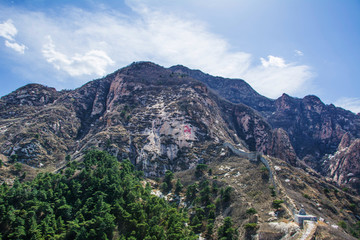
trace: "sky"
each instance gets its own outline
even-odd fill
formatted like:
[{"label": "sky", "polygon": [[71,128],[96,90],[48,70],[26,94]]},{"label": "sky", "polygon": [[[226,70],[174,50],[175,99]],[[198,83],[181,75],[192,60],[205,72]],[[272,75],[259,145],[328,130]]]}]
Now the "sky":
[{"label": "sky", "polygon": [[60,1],[46,0],[0,0],[0,96],[5,95],[24,85],[31,83],[38,83],[58,89],[74,89],[91,80],[105,76],[136,61],[151,61],[165,67],[179,64],[217,76],[243,79],[262,95],[275,99],[286,93],[295,97],[303,97],[311,94],[319,96],[326,105],[332,103],[356,113],[360,112],[360,16],[360,0],[291,0],[122,0],[97,1],[93,0],[64,0]]}]

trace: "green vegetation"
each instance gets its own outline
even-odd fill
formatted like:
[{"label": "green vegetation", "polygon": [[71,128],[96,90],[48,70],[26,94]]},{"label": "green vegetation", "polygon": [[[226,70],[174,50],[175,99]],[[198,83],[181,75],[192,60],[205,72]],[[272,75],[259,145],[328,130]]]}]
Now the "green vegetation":
[{"label": "green vegetation", "polygon": [[264,181],[268,181],[269,179],[269,170],[265,167],[267,166],[263,166],[259,169],[261,170],[261,174],[262,178]]},{"label": "green vegetation", "polygon": [[205,164],[199,164],[196,166],[195,175],[198,179],[199,178],[203,176],[204,175],[204,171],[207,170],[208,166]]},{"label": "green vegetation", "polygon": [[307,194],[303,194],[303,197],[307,199],[311,199],[311,197]]},{"label": "green vegetation", "polygon": [[230,217],[226,217],[224,220],[224,221],[223,225],[219,228],[218,233],[218,239],[223,240],[231,240],[236,239],[236,234],[237,236],[236,230],[231,226],[233,225],[232,221]]},{"label": "green vegetation", "polygon": [[250,208],[246,210],[246,213],[250,215],[256,214],[257,213],[256,209],[252,208]]},{"label": "green vegetation", "polygon": [[339,226],[345,230],[346,230],[347,226],[345,222],[343,221],[339,221],[338,224]]},{"label": "green vegetation", "polygon": [[0,231],[3,239],[110,239],[114,237],[118,239],[196,239],[192,229],[186,226],[188,220],[186,211],[174,207],[164,200],[150,194],[151,190],[150,186],[143,187],[141,180],[142,173],[134,170],[134,166],[127,160],[120,162],[115,158],[104,152],[92,150],[85,155],[84,162],[80,164],[69,162],[65,175],[48,173],[40,173],[33,181],[21,183],[16,179],[12,188],[3,183],[0,187]]},{"label": "green vegetation", "polygon": [[177,181],[175,187],[175,193],[178,194],[182,191],[183,187],[183,185],[180,180],[181,179],[177,179]]},{"label": "green vegetation", "polygon": [[10,156],[11,163],[12,162],[17,162],[18,160],[18,155],[16,154],[14,154]]},{"label": "green vegetation", "polygon": [[276,197],[276,192],[274,186],[269,186],[269,188],[271,191],[271,195],[272,197]]},{"label": "green vegetation", "polygon": [[244,228],[247,230],[254,230],[258,227],[257,224],[258,223],[249,223],[245,224]]},{"label": "green vegetation", "polygon": [[22,169],[22,164],[18,162],[14,164],[14,167],[17,173],[18,172],[19,173]]},{"label": "green vegetation", "polygon": [[274,200],[272,204],[273,208],[278,209],[282,208],[281,207],[281,204],[285,201],[281,200]]}]

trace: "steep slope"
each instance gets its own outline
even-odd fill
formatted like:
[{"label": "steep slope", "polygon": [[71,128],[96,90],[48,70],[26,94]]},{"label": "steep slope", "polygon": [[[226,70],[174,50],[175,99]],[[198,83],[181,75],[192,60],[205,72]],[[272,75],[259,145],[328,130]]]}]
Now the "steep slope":
[{"label": "steep slope", "polygon": [[[265,152],[271,136],[271,128],[262,117],[251,108],[242,104],[233,104],[222,99],[208,89],[203,83],[188,76],[184,76],[149,62],[140,62],[121,69],[103,78],[90,82],[75,90],[59,92],[39,85],[29,85],[2,98],[1,103],[0,122],[3,133],[0,143],[1,152],[6,156],[34,167],[45,166],[55,169],[63,166],[67,155],[74,159],[82,157],[84,150],[95,147],[109,151],[120,159],[128,158],[148,176],[160,176],[168,169],[176,171],[190,168],[198,163],[211,160],[209,153],[217,150],[225,141],[247,150]],[[36,104],[42,95],[44,99],[43,104]]]},{"label": "steep slope", "polygon": [[202,81],[222,97],[233,103],[242,103],[255,109],[265,114],[270,114],[275,110],[274,105],[274,100],[265,97],[256,92],[248,83],[241,79],[232,79],[220,77],[215,77],[208,74],[204,73],[199,70],[192,70],[184,66],[180,65],[176,65],[168,68],[176,73],[184,74],[189,76],[195,79]]},{"label": "steep slope", "polygon": [[360,118],[351,112],[331,105],[325,105],[317,96],[307,96],[302,99],[293,98],[285,94],[275,101],[276,111],[267,119],[274,128],[283,128],[287,133],[298,157],[303,160],[316,170],[321,171],[321,159],[326,154],[330,154],[335,152],[340,142],[343,135],[347,132],[351,133],[354,137],[359,137],[360,131]]},{"label": "steep slope", "polygon": [[337,150],[334,154],[326,156],[322,166],[324,170],[327,174],[329,178],[339,185],[348,185],[360,192],[360,160],[360,139],[351,139],[350,133],[345,133]]},{"label": "steep slope", "polygon": [[[182,66],[176,66],[169,68],[176,72],[188,75],[205,83],[222,97],[234,103],[243,103],[257,110],[267,121],[274,129],[280,128],[285,130],[295,151],[297,156],[315,169],[321,171],[322,157],[326,154],[331,154],[335,152],[340,142],[343,135],[348,132],[358,139],[360,136],[360,115],[356,115],[349,111],[336,107],[331,104],[326,106],[317,96],[307,96],[302,99],[290,97],[289,95],[284,94],[276,100],[272,100],[260,95],[245,82],[240,79],[230,79],[218,77],[214,77],[197,70],[192,70]],[[271,149],[270,149],[274,156],[280,156]]]},{"label": "steep slope", "polygon": [[[314,237],[321,239],[356,239],[349,235],[350,229],[356,225],[359,210],[360,199],[337,188],[317,176],[314,171],[307,172],[292,165],[282,160],[266,156],[262,156],[268,163],[268,168],[259,161],[236,155],[228,148],[223,148],[220,155],[217,155],[207,167],[212,170],[210,175],[207,171],[199,175],[196,168],[175,173],[174,184],[178,180],[184,184],[184,188],[191,189],[195,186],[197,196],[199,200],[191,204],[186,202],[186,196],[180,200],[189,206],[188,211],[192,217],[197,213],[196,209],[201,208],[204,195],[203,184],[208,183],[211,187],[211,191],[231,187],[231,201],[227,204],[221,204],[221,201],[217,201],[216,210],[215,226],[220,226],[226,216],[230,216],[234,223],[234,228],[239,232],[239,239],[286,239],[299,240],[308,235],[310,240]],[[314,228],[300,227],[295,221],[294,216],[303,207],[308,213],[316,216],[319,222],[312,222]],[[347,233],[337,224],[343,220],[347,225]],[[278,209],[272,204],[277,200],[284,200]],[[170,198],[177,194],[171,193],[166,196]],[[184,196],[187,191],[183,190]]]}]

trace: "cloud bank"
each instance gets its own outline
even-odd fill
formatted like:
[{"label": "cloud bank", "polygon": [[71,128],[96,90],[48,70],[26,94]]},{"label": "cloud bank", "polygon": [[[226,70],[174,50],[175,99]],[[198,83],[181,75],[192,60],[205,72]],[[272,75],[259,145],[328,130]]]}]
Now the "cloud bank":
[{"label": "cloud bank", "polygon": [[[2,15],[16,20],[18,30],[11,19],[0,25],[0,36],[6,39],[5,45],[23,54],[28,47],[27,55],[28,65],[34,65],[38,69],[46,71],[45,68],[53,68],[53,73],[63,77],[68,74],[68,79],[81,79],[82,83],[88,81],[90,77],[99,77],[135,61],[151,61],[167,67],[178,64],[182,64],[188,67],[201,70],[212,75],[235,78],[243,78],[260,93],[268,97],[275,98],[279,96],[284,92],[294,95],[302,94],[312,77],[310,66],[290,62],[274,54],[267,57],[257,59],[250,53],[239,51],[234,51],[226,39],[210,31],[205,23],[196,20],[164,12],[160,9],[151,9],[144,5],[134,3],[129,5],[132,10],[132,15],[124,15],[102,7],[100,11],[86,11],[75,8],[67,8],[57,15],[53,13],[8,10],[0,12]],[[13,37],[19,32],[22,36],[21,40],[27,46],[16,43]],[[67,82],[71,81],[62,79],[63,88],[67,88]],[[35,31],[32,26],[38,26]]]}]

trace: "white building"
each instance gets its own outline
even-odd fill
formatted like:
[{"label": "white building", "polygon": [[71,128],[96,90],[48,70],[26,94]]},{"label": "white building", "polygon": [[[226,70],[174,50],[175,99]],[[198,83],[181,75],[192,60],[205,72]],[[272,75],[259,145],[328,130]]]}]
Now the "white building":
[{"label": "white building", "polygon": [[303,222],[306,220],[313,221],[317,221],[317,217],[312,215],[307,215],[304,209],[302,207],[299,212],[297,213],[299,214],[295,214],[295,221],[301,226],[303,226]]}]

